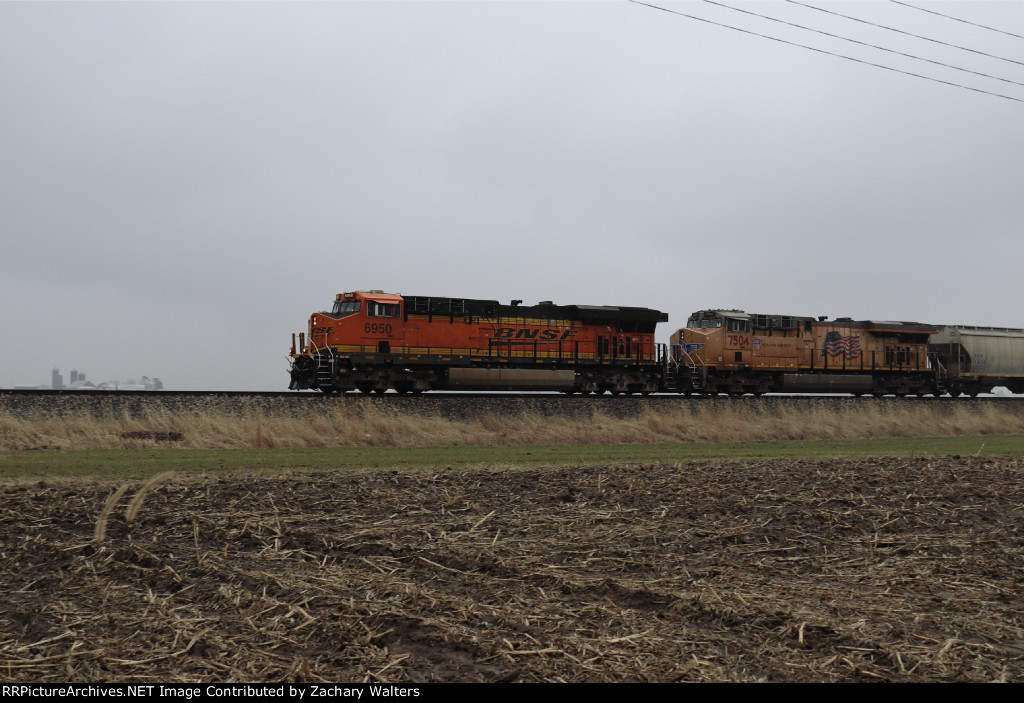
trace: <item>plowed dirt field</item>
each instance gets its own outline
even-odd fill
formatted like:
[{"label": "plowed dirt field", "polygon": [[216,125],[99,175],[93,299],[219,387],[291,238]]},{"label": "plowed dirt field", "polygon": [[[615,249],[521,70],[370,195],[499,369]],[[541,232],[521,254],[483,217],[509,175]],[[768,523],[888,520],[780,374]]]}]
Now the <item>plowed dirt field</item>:
[{"label": "plowed dirt field", "polygon": [[0,680],[11,681],[308,681],[367,682],[496,681],[1024,681],[1024,491],[1018,459],[957,458],[803,462],[799,461],[497,470],[363,473],[335,472],[275,476],[168,477],[152,485],[85,481],[4,483],[0,537]]}]

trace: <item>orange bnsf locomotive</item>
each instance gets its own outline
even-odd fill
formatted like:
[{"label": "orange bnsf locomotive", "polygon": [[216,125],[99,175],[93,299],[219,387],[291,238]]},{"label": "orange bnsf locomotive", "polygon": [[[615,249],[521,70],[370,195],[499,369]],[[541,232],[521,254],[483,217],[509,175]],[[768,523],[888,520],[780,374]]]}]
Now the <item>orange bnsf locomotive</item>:
[{"label": "orange bnsf locomotive", "polygon": [[342,393],[347,391],[417,393],[428,390],[556,390],[566,392],[648,393],[662,389],[666,358],[662,345],[655,345],[655,324],[668,320],[668,314],[647,308],[562,305],[545,302],[526,307],[516,300],[507,305],[491,300],[396,295],[377,291],[356,291],[337,295],[332,311],[312,314],[307,332],[292,338],[291,389],[318,389],[326,393]]}]

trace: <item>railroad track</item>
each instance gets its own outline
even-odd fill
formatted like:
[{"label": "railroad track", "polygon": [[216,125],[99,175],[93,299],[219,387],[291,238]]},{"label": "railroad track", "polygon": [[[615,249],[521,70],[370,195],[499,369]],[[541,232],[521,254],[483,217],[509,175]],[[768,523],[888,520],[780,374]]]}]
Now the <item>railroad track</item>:
[{"label": "railroad track", "polygon": [[463,400],[477,398],[532,399],[568,399],[577,402],[609,402],[632,401],[667,402],[685,400],[697,402],[728,400],[732,401],[767,402],[780,399],[797,400],[870,403],[874,401],[899,402],[1024,402],[1024,395],[999,396],[983,394],[974,399],[964,395],[957,398],[946,396],[884,396],[858,397],[848,394],[765,394],[756,398],[753,394],[734,396],[723,394],[714,394],[703,396],[691,396],[669,393],[618,395],[607,393],[598,395],[568,394],[557,392],[464,392],[432,391],[419,395],[400,394],[395,392],[365,394],[355,391],[340,395],[327,396],[317,391],[205,391],[165,390],[155,391],[133,390],[100,390],[0,389],[0,397],[84,397],[88,396],[133,398],[193,398],[212,397],[235,398],[300,398],[312,401],[349,399],[380,400],[397,403],[431,399]]},{"label": "railroad track", "polygon": [[557,393],[475,393],[430,392],[419,395],[351,393],[339,396],[326,396],[318,392],[275,391],[86,391],[6,389],[0,391],[0,412],[16,416],[51,415],[92,417],[115,415],[142,416],[155,410],[171,413],[223,413],[244,415],[253,412],[269,415],[299,416],[333,411],[339,408],[440,416],[451,418],[471,418],[486,415],[517,415],[528,412],[549,416],[587,416],[596,412],[615,417],[628,417],[651,411],[685,408],[692,412],[728,408],[766,411],[783,410],[840,410],[853,407],[874,407],[890,409],[895,405],[909,407],[935,404],[948,409],[997,404],[1024,412],[1024,396],[962,398],[821,396],[803,395],[727,396],[723,395],[699,397],[664,394],[617,396],[611,395],[568,395]]},{"label": "railroad track", "polygon": [[678,394],[653,394],[646,396],[637,395],[619,396],[608,393],[601,395],[574,395],[555,392],[466,392],[432,391],[417,395],[402,394],[391,391],[384,394],[365,394],[355,391],[337,395],[326,395],[318,391],[186,391],[163,390],[157,391],[131,390],[97,390],[93,391],[36,389],[0,389],[0,397],[52,398],[81,397],[146,398],[152,399],[171,398],[201,398],[205,397],[275,399],[279,398],[300,399],[310,402],[348,400],[380,400],[397,403],[408,402],[412,404],[422,399],[438,399],[461,400],[477,398],[533,399],[556,398],[562,399],[614,401],[622,399],[641,399],[650,400],[687,398]]}]

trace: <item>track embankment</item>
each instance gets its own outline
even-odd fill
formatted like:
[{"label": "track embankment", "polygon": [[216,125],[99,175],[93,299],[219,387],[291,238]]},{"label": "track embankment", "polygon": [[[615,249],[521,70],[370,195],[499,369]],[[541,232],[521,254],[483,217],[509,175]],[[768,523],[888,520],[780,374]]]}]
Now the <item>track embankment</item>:
[{"label": "track embankment", "polygon": [[459,419],[493,415],[537,414],[546,416],[585,417],[598,413],[612,417],[634,417],[653,410],[664,412],[683,410],[692,413],[727,410],[773,412],[777,410],[823,411],[856,408],[892,409],[931,406],[948,409],[998,406],[1003,409],[1024,414],[1024,397],[940,398],[907,398],[901,397],[861,398],[842,396],[685,397],[676,395],[590,396],[555,394],[485,394],[429,393],[418,396],[352,394],[328,397],[318,393],[293,392],[101,391],[48,391],[0,390],[0,412],[13,416],[138,417],[154,412],[183,413],[226,413],[244,416],[255,412],[268,416],[296,417],[347,411],[381,411]]}]

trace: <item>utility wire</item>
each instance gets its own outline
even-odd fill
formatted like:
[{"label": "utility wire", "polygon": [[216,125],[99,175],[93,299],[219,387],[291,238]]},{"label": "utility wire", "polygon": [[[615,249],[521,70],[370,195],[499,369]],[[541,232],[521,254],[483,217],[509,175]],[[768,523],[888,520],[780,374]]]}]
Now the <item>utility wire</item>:
[{"label": "utility wire", "polygon": [[952,82],[930,77],[859,59],[767,35],[684,13],[637,0],[628,0],[629,2],[669,13],[737,31],[824,54],[833,56],[903,74],[935,82],[1017,102],[1024,103],[1024,99],[1017,98]]},{"label": "utility wire", "polygon": [[848,19],[902,34],[958,49],[1016,64],[1024,66],[1024,62],[998,56],[981,51],[976,50],[945,42],[920,35],[853,17],[829,10],[793,0],[786,0],[786,2],[840,17]]},{"label": "utility wire", "polygon": [[933,14],[953,20],[1004,34],[1014,37],[1024,39],[1024,36],[996,28],[944,14],[939,12],[909,4],[898,0],[889,0],[892,2],[914,9]]},{"label": "utility wire", "polygon": [[772,17],[711,0],[703,0],[707,3],[783,24],[868,47],[952,69],[1021,86],[1024,86],[1024,83],[976,71],[929,59],[861,41]]}]

